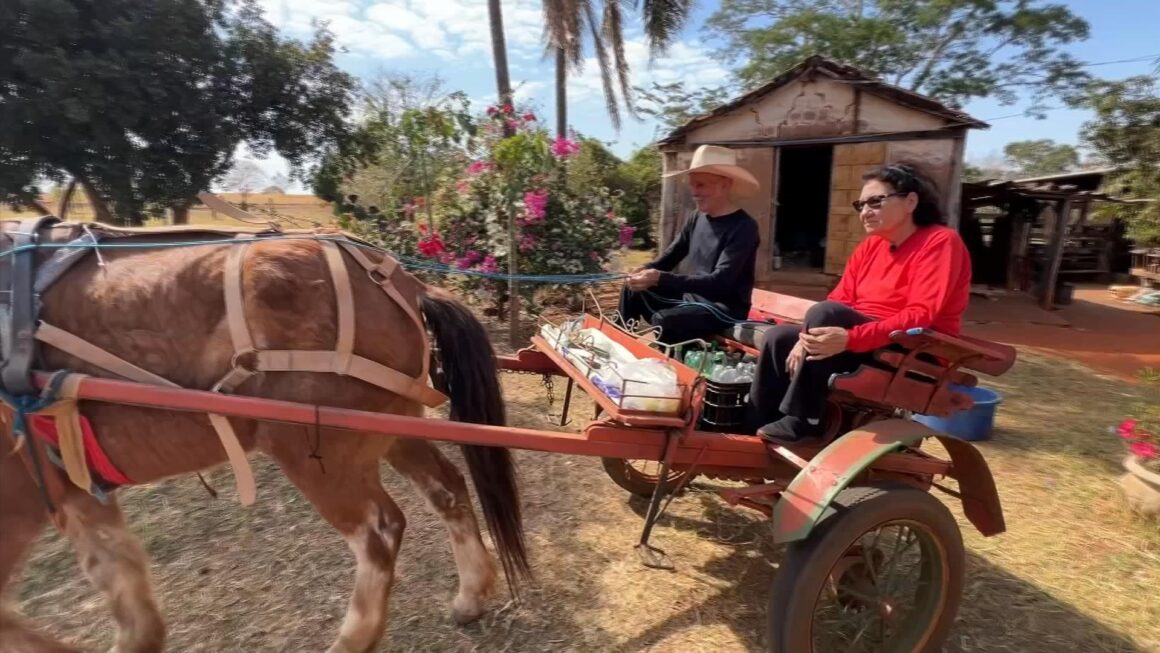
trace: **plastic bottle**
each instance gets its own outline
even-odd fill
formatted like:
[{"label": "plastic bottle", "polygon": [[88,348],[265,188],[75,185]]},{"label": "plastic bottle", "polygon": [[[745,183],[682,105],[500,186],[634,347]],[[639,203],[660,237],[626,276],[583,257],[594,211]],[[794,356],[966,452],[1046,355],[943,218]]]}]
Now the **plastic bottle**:
[{"label": "plastic bottle", "polygon": [[684,360],[684,364],[694,370],[698,370],[700,367],[704,358],[704,352],[697,350],[691,350],[685,354]]}]

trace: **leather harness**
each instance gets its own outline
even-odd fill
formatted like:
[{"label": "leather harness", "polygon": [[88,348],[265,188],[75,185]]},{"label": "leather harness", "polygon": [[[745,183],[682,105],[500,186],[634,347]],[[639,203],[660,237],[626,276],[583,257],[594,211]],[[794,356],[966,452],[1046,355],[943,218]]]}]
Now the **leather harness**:
[{"label": "leather harness", "polygon": [[[263,235],[254,231],[224,230],[212,233],[231,237],[220,241],[229,248],[223,278],[226,319],[234,350],[230,368],[211,390],[229,394],[248,379],[263,372],[300,372],[331,373],[353,377],[432,408],[441,404],[448,398],[428,385],[430,346],[425,336],[421,371],[415,378],[354,353],[355,311],[352,285],[344,252],[404,311],[422,335],[427,333],[419,308],[400,293],[394,281],[399,274],[408,275],[389,254],[375,263],[347,233],[324,238],[316,230],[305,235],[319,241],[334,286],[339,329],[334,350],[258,350],[253,342],[245,316],[243,289],[243,265],[249,246]],[[36,359],[38,341],[117,376],[147,384],[179,387],[173,382],[127,361],[69,332],[38,319],[41,292],[93,247],[59,249],[38,271],[36,258],[42,231],[52,227],[78,227],[84,234],[70,242],[96,244],[99,233],[121,238],[145,234],[202,231],[206,229],[160,229],[120,230],[97,224],[74,225],[46,216],[21,222],[18,230],[3,233],[12,240],[12,252],[0,259],[0,324],[4,356],[0,368],[0,387],[8,397],[30,397],[37,394],[31,375]],[[57,386],[53,404],[33,412],[58,418],[60,459],[70,482],[88,492],[96,490],[85,457],[76,392],[83,375],[69,373]],[[246,506],[256,499],[256,487],[248,459],[228,418],[209,412],[208,417],[218,435],[234,473],[239,499]],[[34,449],[48,446],[32,439],[7,428],[39,480],[43,475]],[[46,478],[41,487],[49,495],[49,483]]]}]

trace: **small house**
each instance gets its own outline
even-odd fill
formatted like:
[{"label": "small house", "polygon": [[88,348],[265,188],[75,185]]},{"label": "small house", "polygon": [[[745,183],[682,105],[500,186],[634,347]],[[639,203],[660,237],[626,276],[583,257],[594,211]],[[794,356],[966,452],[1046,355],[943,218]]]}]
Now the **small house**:
[{"label": "small house", "polygon": [[[859,197],[863,172],[886,162],[904,160],[920,165],[940,188],[949,222],[957,227],[965,141],[968,129],[989,127],[985,123],[927,97],[880,81],[857,69],[815,55],[762,86],[686,123],[659,141],[665,173],[688,168],[694,149],[705,143],[737,149],[739,161],[763,183],[760,193],[740,203],[759,223],[761,238],[756,272],[758,281],[828,285],[842,270],[849,255],[865,234],[851,203]],[[670,243],[694,208],[683,178],[664,180],[660,236],[662,247]]]}]

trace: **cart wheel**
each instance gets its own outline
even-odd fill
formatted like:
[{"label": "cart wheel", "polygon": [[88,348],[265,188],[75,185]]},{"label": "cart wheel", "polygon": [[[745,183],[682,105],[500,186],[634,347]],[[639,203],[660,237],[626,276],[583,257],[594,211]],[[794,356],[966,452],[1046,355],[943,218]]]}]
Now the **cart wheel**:
[{"label": "cart wheel", "polygon": [[790,544],[775,579],[769,607],[769,640],[771,653],[824,653],[863,652],[913,653],[939,651],[954,621],[963,588],[965,556],[959,525],[945,506],[927,492],[902,485],[885,487],[860,487],[843,490],[808,539]]},{"label": "cart wheel", "polygon": [[[603,466],[607,474],[618,486],[632,494],[644,498],[651,498],[659,481],[661,464],[657,461],[645,460],[632,460],[613,458],[602,458]],[[670,490],[683,481],[689,472],[669,469],[667,486]]]}]

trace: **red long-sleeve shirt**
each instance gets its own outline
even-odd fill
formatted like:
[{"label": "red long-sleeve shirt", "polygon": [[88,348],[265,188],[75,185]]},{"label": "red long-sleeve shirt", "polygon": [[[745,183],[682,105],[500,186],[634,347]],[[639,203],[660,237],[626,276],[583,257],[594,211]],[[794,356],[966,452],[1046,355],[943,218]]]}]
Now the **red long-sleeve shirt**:
[{"label": "red long-sleeve shirt", "polygon": [[947,226],[921,227],[892,252],[889,240],[876,236],[867,237],[852,253],[837,287],[829,294],[828,299],[844,304],[875,320],[850,329],[847,349],[856,352],[871,351],[890,344],[890,332],[912,328],[931,328],[949,335],[960,334],[962,317],[968,305],[971,270],[969,254],[959,234]]}]

